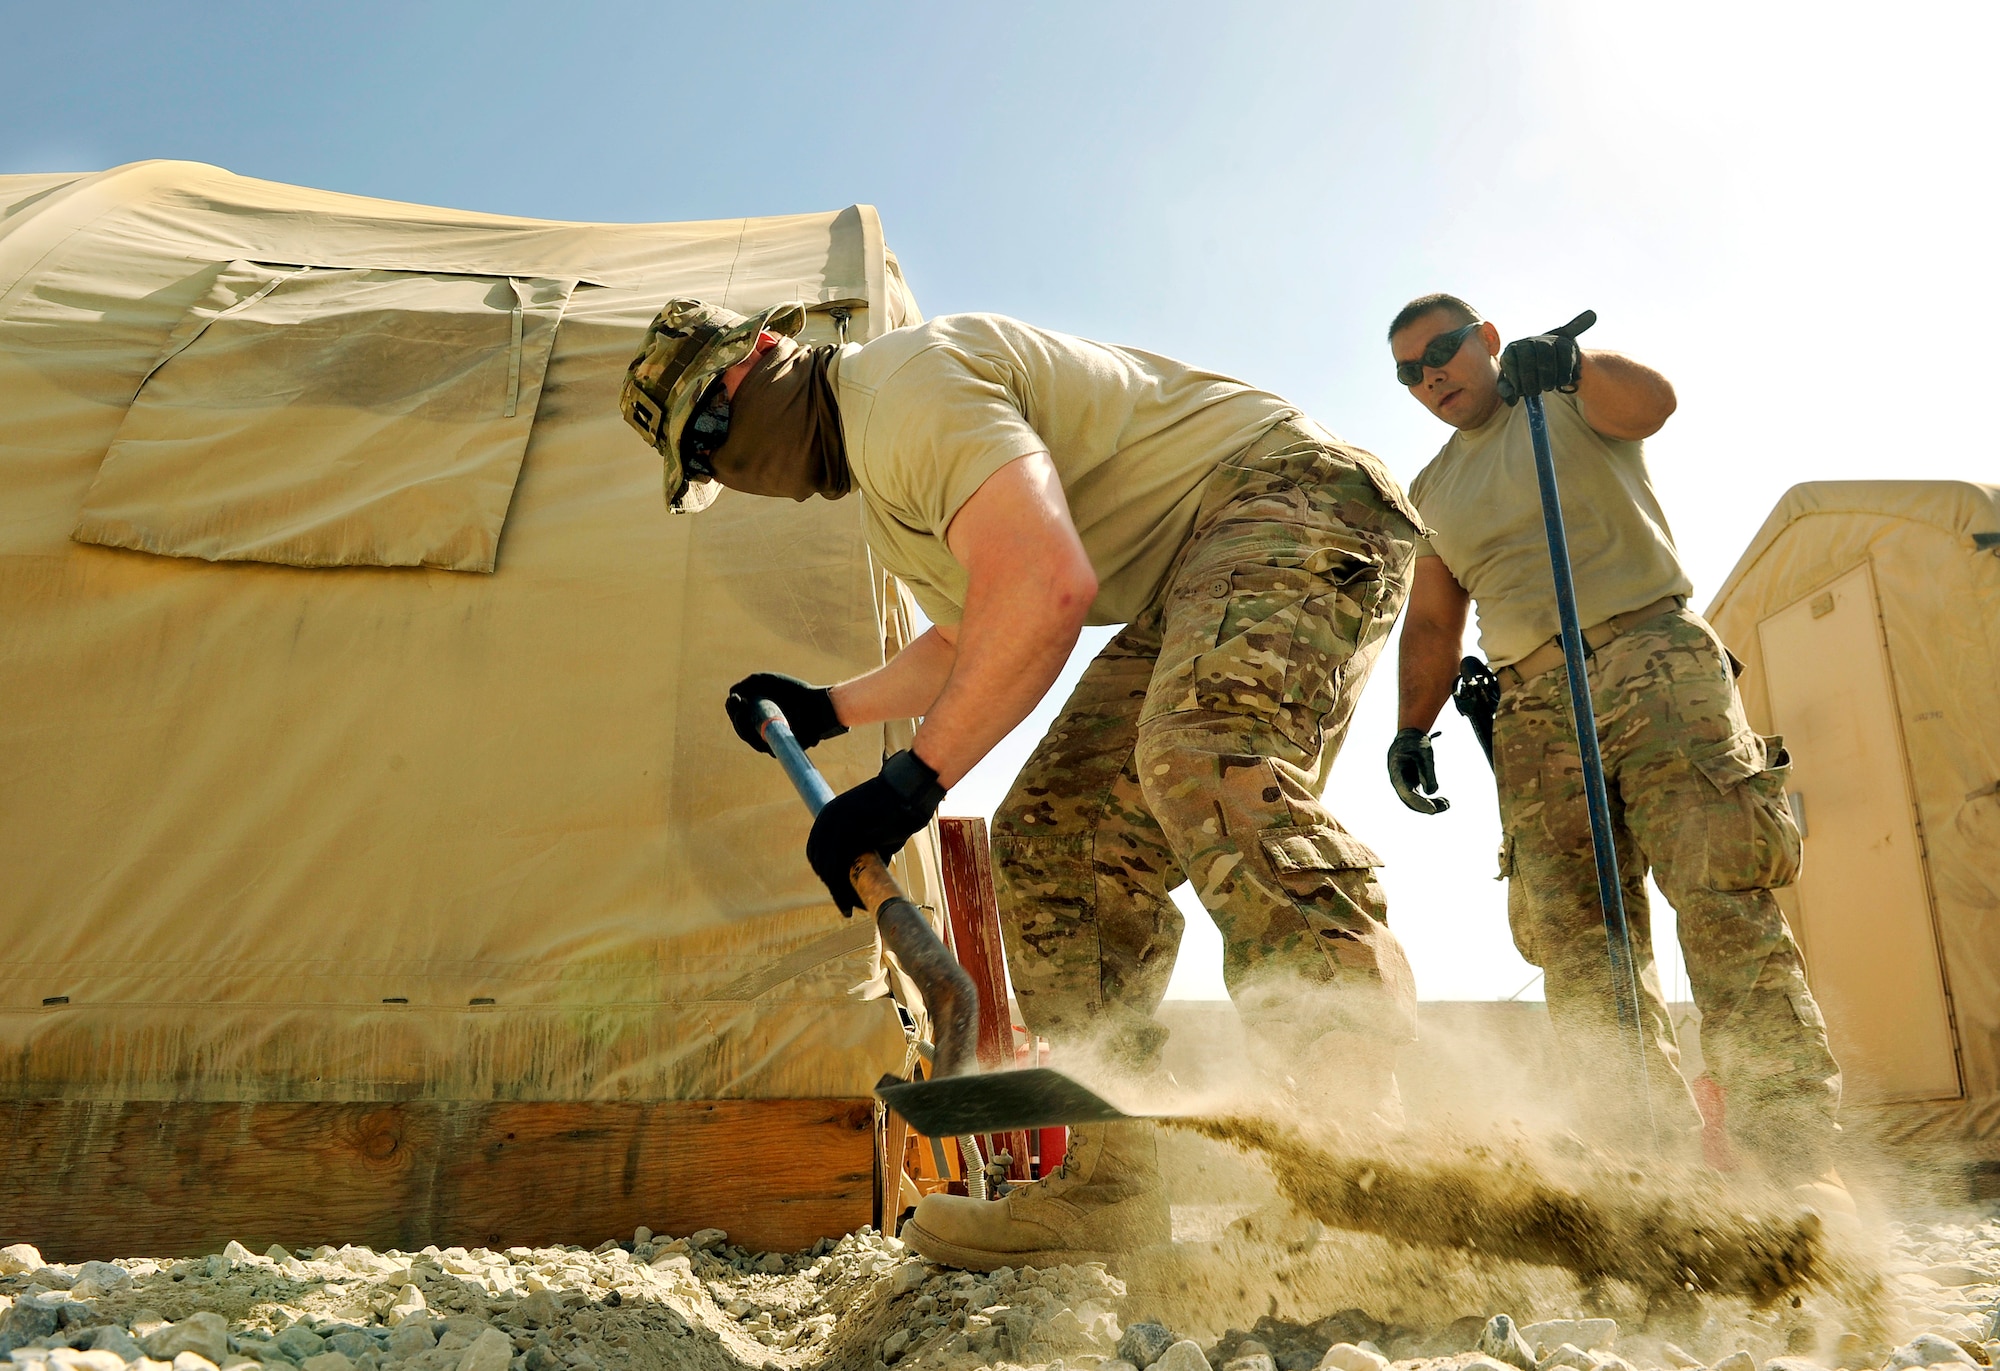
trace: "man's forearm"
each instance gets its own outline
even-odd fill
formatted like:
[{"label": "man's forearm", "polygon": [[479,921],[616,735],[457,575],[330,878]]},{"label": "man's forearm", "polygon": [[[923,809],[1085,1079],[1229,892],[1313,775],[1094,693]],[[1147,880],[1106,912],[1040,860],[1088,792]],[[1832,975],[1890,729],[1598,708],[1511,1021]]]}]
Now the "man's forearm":
[{"label": "man's forearm", "polygon": [[1052,596],[1039,577],[976,585],[967,600],[965,619],[959,626],[956,665],[915,740],[916,755],[938,772],[940,782],[949,788],[1036,707],[1064,667],[1076,643],[1091,599],[1080,591]]},{"label": "man's forearm", "polygon": [[1451,694],[1457,677],[1462,635],[1445,631],[1437,625],[1405,621],[1399,655],[1399,707],[1398,728],[1430,729]]},{"label": "man's forearm", "polygon": [[957,653],[945,632],[933,626],[879,668],[831,688],[834,707],[840,722],[850,728],[889,720],[921,717],[930,714],[954,668]]},{"label": "man's forearm", "polygon": [[1456,679],[1462,643],[1470,605],[1470,597],[1438,555],[1426,555],[1416,558],[1410,600],[1404,617],[1399,654],[1399,728],[1429,729],[1450,696]]}]

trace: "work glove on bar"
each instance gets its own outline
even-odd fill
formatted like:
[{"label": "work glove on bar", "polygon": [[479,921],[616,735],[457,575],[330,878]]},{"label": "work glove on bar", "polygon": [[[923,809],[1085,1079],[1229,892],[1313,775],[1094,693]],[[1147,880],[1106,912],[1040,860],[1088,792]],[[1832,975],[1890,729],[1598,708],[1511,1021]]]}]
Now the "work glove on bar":
[{"label": "work glove on bar", "polygon": [[757,704],[760,699],[769,699],[785,715],[785,721],[803,749],[849,731],[838,721],[829,688],[814,686],[797,678],[779,673],[761,672],[745,677],[730,688],[724,707],[739,738],[756,750],[770,756],[770,749],[761,735]]},{"label": "work glove on bar", "polygon": [[1510,407],[1521,399],[1551,391],[1574,392],[1580,382],[1583,354],[1575,338],[1596,323],[1596,313],[1587,310],[1567,323],[1544,334],[1519,339],[1504,346],[1499,358],[1501,373],[1497,386],[1499,396]]},{"label": "work glove on bar", "polygon": [[947,792],[938,782],[937,773],[908,749],[888,757],[878,775],[834,797],[817,815],[806,844],[808,860],[845,916],[862,907],[847,874],[856,858],[871,850],[887,861],[930,821]]}]

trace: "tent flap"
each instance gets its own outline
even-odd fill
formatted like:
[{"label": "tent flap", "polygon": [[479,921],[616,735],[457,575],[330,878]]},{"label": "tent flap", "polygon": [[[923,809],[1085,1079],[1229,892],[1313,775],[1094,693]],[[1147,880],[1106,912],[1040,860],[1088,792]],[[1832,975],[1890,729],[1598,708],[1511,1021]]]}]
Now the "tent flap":
[{"label": "tent flap", "polygon": [[74,537],[81,542],[218,561],[251,560],[307,567],[424,565],[491,573],[560,318],[576,281],[274,266],[239,261],[228,265],[174,331],[139,389],[85,499]]}]

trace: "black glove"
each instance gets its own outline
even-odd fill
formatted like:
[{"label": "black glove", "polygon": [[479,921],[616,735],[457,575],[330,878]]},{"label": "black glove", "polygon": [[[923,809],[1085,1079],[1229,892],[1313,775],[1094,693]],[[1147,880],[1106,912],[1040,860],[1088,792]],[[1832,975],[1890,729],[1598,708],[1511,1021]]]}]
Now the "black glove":
[{"label": "black glove", "polygon": [[1387,758],[1390,779],[1398,796],[1407,807],[1422,814],[1433,815],[1449,809],[1451,802],[1437,794],[1438,784],[1430,735],[1417,728],[1402,728],[1394,737]]},{"label": "black glove", "polygon": [[1497,389],[1504,402],[1511,406],[1522,398],[1551,391],[1574,392],[1581,375],[1582,351],[1575,338],[1597,321],[1594,312],[1586,311],[1570,322],[1545,334],[1519,339],[1506,345],[1499,356],[1501,375]]},{"label": "black glove", "polygon": [[937,773],[908,749],[888,757],[877,776],[838,795],[818,813],[807,841],[807,858],[845,916],[862,907],[847,874],[856,857],[872,850],[886,861],[931,820],[947,791],[937,782]]},{"label": "black glove", "polygon": [[837,719],[829,688],[813,686],[792,676],[760,671],[732,685],[724,705],[737,735],[752,748],[769,755],[770,750],[760,734],[755,702],[759,699],[768,699],[782,711],[789,727],[804,749],[848,731]]}]

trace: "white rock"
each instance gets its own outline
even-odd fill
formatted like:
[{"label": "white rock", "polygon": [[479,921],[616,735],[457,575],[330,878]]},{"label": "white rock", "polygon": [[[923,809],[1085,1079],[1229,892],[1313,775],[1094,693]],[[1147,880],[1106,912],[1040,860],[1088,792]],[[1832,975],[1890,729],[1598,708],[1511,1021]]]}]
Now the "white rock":
[{"label": "white rock", "polygon": [[264,1254],[266,1258],[278,1263],[283,1263],[295,1261],[293,1254],[280,1244],[273,1243]]},{"label": "white rock", "polygon": [[1714,1364],[1713,1371],[1756,1371],[1756,1362],[1747,1350],[1739,1350],[1721,1359]]},{"label": "white rock", "polygon": [[408,1320],[428,1313],[428,1306],[422,1291],[413,1284],[407,1283],[401,1286],[384,1317],[384,1322],[393,1329]]},{"label": "white rock", "polygon": [[175,1356],[171,1364],[174,1371],[218,1371],[218,1363],[194,1351],[182,1351]]},{"label": "white rock", "polygon": [[116,1353],[106,1350],[75,1351],[68,1348],[50,1349],[47,1360],[49,1366],[67,1368],[71,1371],[124,1371],[125,1363]]},{"label": "white rock", "polygon": [[130,1286],[133,1278],[130,1272],[112,1263],[99,1261],[91,1261],[81,1264],[70,1291],[77,1299],[91,1299]]},{"label": "white rock", "polygon": [[252,1261],[256,1255],[238,1240],[230,1240],[225,1246],[222,1254],[224,1258],[232,1263],[239,1263]]},{"label": "white rock", "polygon": [[1207,1360],[1198,1343],[1190,1339],[1182,1339],[1169,1347],[1154,1364],[1152,1371],[1209,1371]]},{"label": "white rock", "polygon": [[215,1367],[227,1354],[227,1321],[221,1314],[202,1310],[152,1333],[142,1340],[142,1347],[150,1357],[173,1361],[183,1352],[194,1352]]},{"label": "white rock", "polygon": [[457,1364],[457,1371],[507,1371],[514,1354],[514,1346],[508,1335],[497,1329],[488,1328],[480,1334],[466,1350]]},{"label": "white rock", "polygon": [[1380,1354],[1349,1343],[1337,1343],[1328,1349],[1319,1363],[1320,1371],[1386,1371],[1390,1363]]},{"label": "white rock", "polygon": [[1254,1353],[1249,1355],[1236,1357],[1225,1362],[1223,1371],[1276,1371],[1274,1359],[1267,1353]]},{"label": "white rock", "polygon": [[1565,1343],[1586,1349],[1609,1349],[1614,1346],[1618,1335],[1618,1326],[1615,1320],[1608,1318],[1548,1320],[1522,1326],[1520,1331],[1527,1342],[1543,1356]]},{"label": "white rock", "polygon": [[1977,1362],[1954,1341],[1932,1334],[1923,1334],[1896,1350],[1887,1362],[1887,1371],[1901,1371],[1905,1368],[1927,1367],[1941,1365],[1965,1365],[1976,1366]]},{"label": "white rock", "polygon": [[1662,1353],[1670,1365],[1678,1371],[1691,1371],[1704,1365],[1701,1361],[1671,1342],[1662,1342],[1661,1347]]},{"label": "white rock", "polygon": [[0,1249],[0,1275],[24,1274],[42,1268],[45,1264],[38,1250],[30,1244],[18,1243]]},{"label": "white rock", "polygon": [[1954,1262],[1931,1266],[1919,1273],[1943,1286],[1960,1287],[1990,1283],[1994,1277],[1985,1272],[1961,1263]]},{"label": "white rock", "polygon": [[1563,1342],[1544,1355],[1538,1363],[1538,1371],[1552,1371],[1556,1368],[1572,1368],[1576,1371],[1592,1371],[1596,1359],[1588,1352],[1569,1342]]}]

